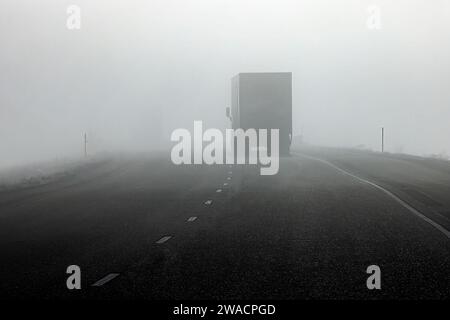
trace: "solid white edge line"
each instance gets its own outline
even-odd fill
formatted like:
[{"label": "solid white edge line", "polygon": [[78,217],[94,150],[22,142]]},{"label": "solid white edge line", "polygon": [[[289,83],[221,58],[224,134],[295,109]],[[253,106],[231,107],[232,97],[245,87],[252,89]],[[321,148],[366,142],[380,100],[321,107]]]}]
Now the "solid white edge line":
[{"label": "solid white edge line", "polygon": [[299,156],[304,157],[321,162],[341,172],[342,173],[360,181],[361,182],[368,184],[382,191],[386,194],[392,198],[415,215],[431,225],[442,233],[448,238],[450,238],[450,232],[442,226],[426,216],[413,207],[391,192],[390,191],[375,183],[357,176],[345,170],[340,168],[326,160],[294,152],[293,153]]}]

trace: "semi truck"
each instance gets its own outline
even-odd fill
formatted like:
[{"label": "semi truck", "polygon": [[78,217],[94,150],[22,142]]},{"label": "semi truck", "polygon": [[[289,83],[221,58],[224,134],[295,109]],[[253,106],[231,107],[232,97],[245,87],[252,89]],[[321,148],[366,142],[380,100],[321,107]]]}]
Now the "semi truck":
[{"label": "semi truck", "polygon": [[292,72],[271,72],[269,73],[239,73],[231,79],[231,107],[226,108],[226,115],[230,119],[232,128],[246,130],[252,128],[257,130],[262,129],[267,129],[269,133],[271,129],[279,129],[279,151],[281,155],[288,155],[290,148],[292,136]]}]

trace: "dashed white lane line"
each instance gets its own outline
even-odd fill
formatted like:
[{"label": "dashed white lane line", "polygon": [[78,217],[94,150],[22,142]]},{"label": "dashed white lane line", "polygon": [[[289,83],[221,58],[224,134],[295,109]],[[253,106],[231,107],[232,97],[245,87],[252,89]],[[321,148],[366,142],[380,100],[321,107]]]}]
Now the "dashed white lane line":
[{"label": "dashed white lane line", "polygon": [[187,222],[192,222],[196,220],[198,218],[194,216],[189,218],[188,218]]},{"label": "dashed white lane line", "polygon": [[222,184],[225,186],[226,186],[229,184],[227,183]]},{"label": "dashed white lane line", "polygon": [[165,236],[163,237],[157,241],[155,242],[158,244],[162,244],[166,242],[172,238],[172,236]]},{"label": "dashed white lane line", "polygon": [[97,287],[102,286],[108,282],[112,280],[118,276],[119,276],[119,273],[111,273],[109,274],[103,278],[99,280],[93,284],[91,285]]},{"label": "dashed white lane line", "polygon": [[212,204],[212,200],[208,200],[203,203],[206,205],[211,205]]},{"label": "dashed white lane line", "polygon": [[227,177],[227,180],[231,180],[231,177]]},{"label": "dashed white lane line", "polygon": [[450,238],[450,232],[442,226],[437,223],[424,215],[416,209],[388,190],[375,183],[365,179],[359,177],[343,169],[342,169],[327,161],[322,159],[297,153],[295,154],[321,162],[337,170],[342,173],[362,182],[370,185],[374,187],[383,192],[395,200],[401,205],[407,209],[412,213],[423,220],[431,225],[442,233],[448,238]]},{"label": "dashed white lane line", "polygon": [[232,171],[229,171],[228,174],[232,175]]},{"label": "dashed white lane line", "polygon": [[222,189],[217,189],[216,192],[218,193],[222,192]]}]

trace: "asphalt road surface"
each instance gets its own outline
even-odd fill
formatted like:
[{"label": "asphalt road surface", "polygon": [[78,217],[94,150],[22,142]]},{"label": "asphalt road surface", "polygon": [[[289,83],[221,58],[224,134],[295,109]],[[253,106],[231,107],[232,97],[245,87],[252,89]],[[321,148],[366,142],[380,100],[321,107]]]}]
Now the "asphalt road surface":
[{"label": "asphalt road surface", "polygon": [[[304,148],[295,151],[292,156],[281,159],[279,175],[262,177],[257,166],[219,165],[174,166],[166,155],[113,158],[88,164],[70,174],[38,186],[16,186],[0,192],[0,298],[75,299],[389,299],[449,299],[450,241],[445,231],[450,229],[450,164],[442,161],[360,151],[317,148]],[[82,290],[66,289],[66,268],[70,265],[80,265],[82,277]],[[366,268],[377,264],[381,270],[381,290],[368,290]],[[421,217],[393,197],[399,199],[419,212]],[[374,182],[392,195],[364,181]]]}]

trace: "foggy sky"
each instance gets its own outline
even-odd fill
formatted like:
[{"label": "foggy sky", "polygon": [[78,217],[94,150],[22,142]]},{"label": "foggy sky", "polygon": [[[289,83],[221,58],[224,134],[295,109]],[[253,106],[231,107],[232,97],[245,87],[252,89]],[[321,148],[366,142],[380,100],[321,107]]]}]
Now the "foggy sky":
[{"label": "foggy sky", "polygon": [[[450,0],[343,1],[181,0],[0,0],[0,167],[60,157],[80,156],[83,151],[82,136],[87,131],[91,150],[152,150],[168,144],[172,129],[183,127],[191,129],[194,120],[203,120],[206,127],[227,128],[229,124],[225,116],[225,107],[230,105],[230,78],[240,72],[293,72],[293,135],[302,133],[307,143],[332,146],[363,146],[379,150],[380,127],[386,127],[386,151],[416,154],[450,153]],[[81,30],[66,29],[67,7],[72,3],[81,7]],[[365,26],[368,16],[367,7],[373,3],[381,8],[381,30],[370,30]]]}]

